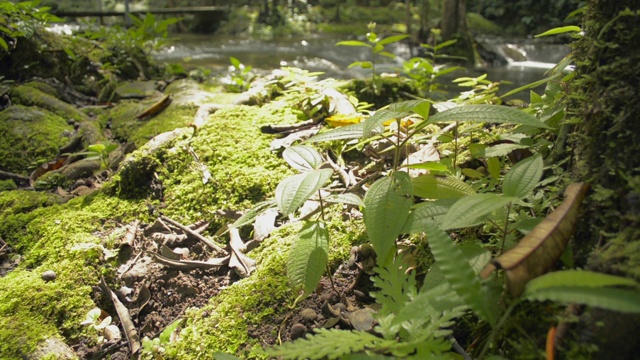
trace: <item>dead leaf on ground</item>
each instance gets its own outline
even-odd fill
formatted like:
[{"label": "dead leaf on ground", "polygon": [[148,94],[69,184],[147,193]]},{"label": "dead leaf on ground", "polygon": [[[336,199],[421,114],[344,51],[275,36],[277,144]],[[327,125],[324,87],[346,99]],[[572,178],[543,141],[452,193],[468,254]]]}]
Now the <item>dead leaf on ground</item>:
[{"label": "dead leaf on ground", "polygon": [[141,347],[139,336],[131,318],[128,310],[106,283],[105,279],[102,276],[99,285],[105,295],[110,298],[115,308],[122,325],[130,347],[131,353],[133,355],[137,354]]},{"label": "dead leaf on ground", "polygon": [[520,295],[524,289],[528,281],[549,271],[559,258],[563,252],[567,243],[574,232],[580,205],[585,196],[589,186],[582,183],[572,183],[565,191],[566,197],[562,204],[543,220],[513,248],[496,258],[482,270],[481,276],[486,278],[497,268],[505,269],[507,288],[511,295],[515,297]]},{"label": "dead leaf on ground", "polygon": [[246,249],[246,246],[240,236],[238,228],[229,228],[230,236],[230,241],[229,245],[231,248],[231,257],[229,263],[229,267],[234,269],[239,276],[246,277],[250,275],[256,268],[256,261],[250,258],[243,253]]}]

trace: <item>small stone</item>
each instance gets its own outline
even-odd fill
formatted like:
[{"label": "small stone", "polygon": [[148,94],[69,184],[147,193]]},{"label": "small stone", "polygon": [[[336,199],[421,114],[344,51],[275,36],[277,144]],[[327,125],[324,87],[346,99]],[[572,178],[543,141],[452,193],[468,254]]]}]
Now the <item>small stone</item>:
[{"label": "small stone", "polygon": [[313,321],[317,318],[317,314],[314,310],[309,308],[306,308],[301,311],[300,315],[304,320],[309,322]]},{"label": "small stone", "polygon": [[296,323],[291,327],[290,332],[291,339],[296,339],[302,336],[306,333],[307,329],[305,325],[298,323]]},{"label": "small stone", "polygon": [[49,271],[45,271],[41,276],[42,280],[46,281],[46,282],[55,280],[57,276],[55,272],[51,270],[47,270]]}]

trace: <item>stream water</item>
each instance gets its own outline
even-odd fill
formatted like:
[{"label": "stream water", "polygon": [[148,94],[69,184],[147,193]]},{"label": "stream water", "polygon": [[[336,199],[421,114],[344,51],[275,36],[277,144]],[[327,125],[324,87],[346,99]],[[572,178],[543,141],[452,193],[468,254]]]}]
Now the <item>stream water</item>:
[{"label": "stream water", "polygon": [[[157,60],[183,64],[188,69],[199,68],[211,69],[215,73],[224,73],[230,64],[229,56],[237,57],[245,66],[252,66],[256,72],[268,72],[282,66],[290,66],[312,71],[324,72],[324,77],[349,78],[369,76],[367,72],[359,68],[348,69],[348,65],[354,61],[369,60],[370,54],[368,48],[340,46],[335,45],[338,41],[345,40],[345,36],[327,35],[307,35],[303,37],[289,37],[266,41],[253,38],[243,38],[213,35],[186,34],[171,39],[169,47],[155,54]],[[505,91],[542,79],[547,70],[569,53],[569,48],[564,45],[537,43],[529,40],[510,41],[497,38],[481,39],[484,46],[506,55],[509,63],[504,66],[479,68],[460,73],[456,76],[477,76],[487,73],[490,80],[497,81],[507,81],[512,84],[500,86]],[[390,44],[388,50],[398,56],[395,60],[380,57],[381,62],[376,68],[383,72],[398,72],[403,62],[411,57],[409,46],[402,44]]]}]

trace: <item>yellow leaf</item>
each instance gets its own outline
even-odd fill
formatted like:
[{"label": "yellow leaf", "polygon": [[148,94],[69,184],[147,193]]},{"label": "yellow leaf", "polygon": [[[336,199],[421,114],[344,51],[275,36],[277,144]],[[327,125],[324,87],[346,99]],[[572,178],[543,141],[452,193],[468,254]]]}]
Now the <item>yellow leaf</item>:
[{"label": "yellow leaf", "polygon": [[326,123],[333,127],[341,127],[354,124],[362,122],[363,115],[356,113],[354,114],[338,114],[325,118]]}]

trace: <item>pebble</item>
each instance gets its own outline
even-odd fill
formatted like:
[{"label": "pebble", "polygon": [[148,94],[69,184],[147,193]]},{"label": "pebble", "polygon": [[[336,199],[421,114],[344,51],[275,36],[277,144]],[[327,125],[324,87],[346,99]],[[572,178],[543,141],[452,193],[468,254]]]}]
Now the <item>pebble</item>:
[{"label": "pebble", "polygon": [[46,282],[55,280],[57,276],[55,272],[51,270],[50,270],[43,272],[41,276],[42,280],[46,281],[48,281]]},{"label": "pebble", "polygon": [[292,339],[296,339],[304,335],[307,330],[306,326],[302,324],[298,323],[296,323],[291,327],[290,331],[290,335]]},{"label": "pebble", "polygon": [[306,308],[301,311],[300,315],[304,320],[309,322],[313,321],[317,318],[317,314],[314,310],[309,308]]}]

